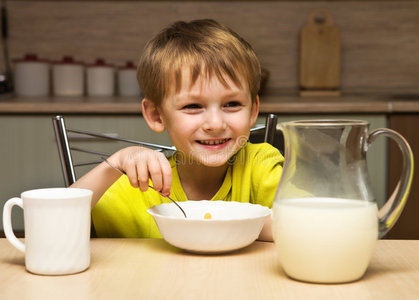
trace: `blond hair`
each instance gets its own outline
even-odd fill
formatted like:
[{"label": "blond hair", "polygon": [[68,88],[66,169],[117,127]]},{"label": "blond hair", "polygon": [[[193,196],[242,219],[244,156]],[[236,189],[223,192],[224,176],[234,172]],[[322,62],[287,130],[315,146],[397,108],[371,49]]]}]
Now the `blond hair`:
[{"label": "blond hair", "polygon": [[205,19],[188,22],[178,21],[163,30],[147,43],[139,62],[137,73],[138,82],[145,96],[157,105],[171,92],[176,93],[180,91],[182,82],[182,71],[185,67],[189,67],[191,79],[191,87],[200,75],[210,77],[215,75],[224,86],[228,87],[225,75],[238,87],[243,88],[242,84],[247,84],[252,100],[256,99],[260,84],[261,73],[259,60],[250,44],[236,33],[228,28],[211,19]]}]

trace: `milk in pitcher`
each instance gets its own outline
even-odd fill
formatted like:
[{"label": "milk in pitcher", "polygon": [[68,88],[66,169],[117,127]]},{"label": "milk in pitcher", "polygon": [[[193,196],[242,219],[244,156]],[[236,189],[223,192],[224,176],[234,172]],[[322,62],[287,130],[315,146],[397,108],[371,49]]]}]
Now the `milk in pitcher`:
[{"label": "milk in pitcher", "polygon": [[314,282],[344,282],[359,279],[365,273],[377,239],[378,227],[377,207],[375,202],[353,200],[333,198],[303,198],[299,199],[285,200],[273,204],[273,230],[275,242],[279,256],[280,262],[286,274],[295,279]]}]

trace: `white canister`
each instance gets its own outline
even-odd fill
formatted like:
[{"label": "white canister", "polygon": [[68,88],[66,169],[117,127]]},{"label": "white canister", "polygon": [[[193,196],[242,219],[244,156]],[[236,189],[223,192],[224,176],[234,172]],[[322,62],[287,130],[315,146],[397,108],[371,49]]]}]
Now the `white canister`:
[{"label": "white canister", "polygon": [[98,96],[113,96],[115,88],[115,70],[114,66],[105,63],[104,59],[97,59],[95,63],[86,67],[87,79],[87,95],[95,97]]},{"label": "white canister", "polygon": [[83,96],[84,92],[84,65],[82,62],[78,62],[74,61],[73,57],[69,56],[64,56],[62,60],[52,63],[52,70],[53,92],[54,96]]},{"label": "white canister", "polygon": [[140,90],[137,79],[137,69],[135,65],[134,65],[132,61],[127,61],[126,65],[118,68],[118,94],[121,96],[140,96]]},{"label": "white canister", "polygon": [[35,97],[48,96],[50,91],[50,79],[49,60],[39,59],[36,54],[28,54],[23,58],[14,60],[14,79],[15,91],[17,96],[30,97]]}]

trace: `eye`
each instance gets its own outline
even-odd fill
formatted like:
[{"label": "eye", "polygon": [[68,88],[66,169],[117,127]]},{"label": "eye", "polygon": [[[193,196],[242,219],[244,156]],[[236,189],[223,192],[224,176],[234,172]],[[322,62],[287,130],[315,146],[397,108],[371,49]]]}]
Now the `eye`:
[{"label": "eye", "polygon": [[241,103],[238,101],[232,101],[228,102],[225,106],[226,107],[237,107],[241,106]]},{"label": "eye", "polygon": [[235,112],[240,111],[243,106],[243,104],[239,101],[228,101],[224,106],[224,110],[227,112]]},{"label": "eye", "polygon": [[182,109],[191,110],[201,109],[202,107],[201,105],[197,104],[190,104],[183,106]]},{"label": "eye", "polygon": [[184,105],[181,109],[184,113],[189,114],[198,114],[202,112],[203,108],[204,107],[200,104],[196,103],[192,103]]}]

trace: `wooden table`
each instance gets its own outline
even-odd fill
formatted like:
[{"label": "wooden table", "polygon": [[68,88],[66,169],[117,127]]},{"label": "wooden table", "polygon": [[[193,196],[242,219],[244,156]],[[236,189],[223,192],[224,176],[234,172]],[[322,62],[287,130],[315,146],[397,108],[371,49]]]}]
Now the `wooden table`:
[{"label": "wooden table", "polygon": [[42,276],[31,274],[25,271],[23,254],[14,249],[5,239],[0,239],[0,299],[70,299],[74,300],[87,299],[358,299],[419,299],[419,240],[379,240],[371,263],[364,277],[359,281],[343,284],[314,284],[301,282],[290,279],[283,273],[277,260],[275,249],[273,243],[255,242],[250,246],[230,254],[218,255],[197,255],[184,252],[169,245],[163,240],[153,239],[91,239],[91,267],[83,273],[64,276]]}]

